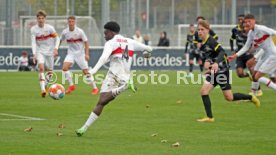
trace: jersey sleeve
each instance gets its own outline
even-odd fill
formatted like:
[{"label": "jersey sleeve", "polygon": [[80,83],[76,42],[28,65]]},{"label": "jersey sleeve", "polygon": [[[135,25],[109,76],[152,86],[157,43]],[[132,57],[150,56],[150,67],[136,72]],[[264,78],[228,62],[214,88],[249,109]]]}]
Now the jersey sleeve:
[{"label": "jersey sleeve", "polygon": [[84,42],[88,41],[88,39],[86,35],[82,29],[81,31],[82,39]]},{"label": "jersey sleeve", "polygon": [[247,40],[245,44],[236,54],[238,57],[242,55],[247,52],[252,44],[253,40],[252,31],[251,29],[248,34]]},{"label": "jersey sleeve", "polygon": [[276,31],[273,29],[269,28],[265,26],[263,26],[261,27],[263,31],[264,31],[268,34],[271,35],[276,36]]},{"label": "jersey sleeve", "polygon": [[32,52],[34,56],[36,53],[36,36],[34,31],[34,27],[32,28],[31,29],[31,38]]},{"label": "jersey sleeve", "polygon": [[50,32],[52,37],[55,38],[55,48],[58,49],[59,48],[60,40],[60,39],[56,31],[53,26],[50,26]]},{"label": "jersey sleeve", "polygon": [[110,56],[112,52],[112,48],[109,42],[106,42],[104,47],[103,52],[97,63],[94,67],[90,72],[91,74],[95,74],[106,62],[107,64],[108,59]]},{"label": "jersey sleeve", "polygon": [[145,50],[149,52],[152,52],[152,48],[151,47],[136,41],[132,40],[131,40],[133,44],[134,51],[145,51]]},{"label": "jersey sleeve", "polygon": [[63,30],[60,36],[60,41],[64,41],[65,39],[65,30]]}]

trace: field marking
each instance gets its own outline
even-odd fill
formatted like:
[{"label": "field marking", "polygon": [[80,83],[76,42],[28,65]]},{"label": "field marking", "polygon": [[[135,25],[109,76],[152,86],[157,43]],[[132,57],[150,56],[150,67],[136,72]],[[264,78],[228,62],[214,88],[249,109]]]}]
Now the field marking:
[{"label": "field marking", "polygon": [[5,116],[14,117],[16,118],[6,119],[1,119],[0,117],[0,121],[20,121],[25,120],[36,121],[47,120],[43,118],[30,117],[28,116],[17,115],[4,113],[0,113],[0,115]]}]

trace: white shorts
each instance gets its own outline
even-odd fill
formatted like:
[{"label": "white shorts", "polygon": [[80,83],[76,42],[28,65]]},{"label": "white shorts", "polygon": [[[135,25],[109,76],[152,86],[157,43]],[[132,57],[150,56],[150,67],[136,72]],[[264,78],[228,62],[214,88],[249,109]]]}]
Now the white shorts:
[{"label": "white shorts", "polygon": [[53,55],[51,56],[40,53],[37,53],[36,56],[38,65],[39,64],[45,64],[46,68],[49,70],[53,70],[54,68],[54,57]]},{"label": "white shorts", "polygon": [[119,86],[127,85],[128,83],[128,81],[125,81],[118,78],[119,77],[110,72],[108,72],[105,79],[104,80],[102,84],[100,92],[102,93],[107,92],[109,92],[116,88],[121,87]]},{"label": "white shorts", "polygon": [[67,54],[67,56],[65,58],[64,62],[69,62],[73,64],[71,65],[73,65],[75,61],[82,70],[87,69],[88,69],[88,63],[85,59],[85,55],[83,54],[74,55],[72,54]]},{"label": "white shorts", "polygon": [[[263,63],[259,62],[262,64],[259,64],[257,62],[256,66],[255,67],[257,66],[258,67],[257,70],[257,71],[268,74],[273,74],[276,70],[276,57],[270,57],[265,60],[261,62]],[[258,66],[257,65],[258,64]]]}]

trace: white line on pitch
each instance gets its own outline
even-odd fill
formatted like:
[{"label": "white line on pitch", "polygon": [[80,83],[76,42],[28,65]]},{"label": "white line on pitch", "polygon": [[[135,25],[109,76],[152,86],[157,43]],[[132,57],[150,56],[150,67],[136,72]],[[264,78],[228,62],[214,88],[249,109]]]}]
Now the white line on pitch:
[{"label": "white line on pitch", "polygon": [[[39,118],[26,116],[17,115],[4,113],[0,113],[0,115],[4,116],[15,117],[17,118],[15,119],[0,119],[0,121],[4,121],[19,120],[47,120],[43,118]],[[18,119],[19,118],[21,119]]]}]

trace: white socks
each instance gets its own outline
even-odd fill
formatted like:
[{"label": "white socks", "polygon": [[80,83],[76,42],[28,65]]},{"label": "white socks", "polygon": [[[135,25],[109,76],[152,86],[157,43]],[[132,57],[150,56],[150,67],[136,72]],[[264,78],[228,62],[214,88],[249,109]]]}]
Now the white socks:
[{"label": "white socks", "polygon": [[254,95],[256,95],[257,92],[260,84],[258,83],[260,82],[252,82],[251,84],[251,88]]},{"label": "white socks", "polygon": [[72,78],[71,73],[70,71],[63,71],[65,79],[69,81],[68,82],[70,86],[74,85],[73,82]]},{"label": "white socks", "polygon": [[40,87],[42,92],[45,92],[45,77],[44,73],[39,73]]},{"label": "white socks", "polygon": [[265,84],[266,86],[273,89],[274,90],[276,90],[276,84],[274,83],[269,79],[265,77],[261,77],[258,81],[261,83]]},{"label": "white socks", "polygon": [[85,123],[82,128],[85,128],[85,130],[91,126],[91,124],[92,124],[97,120],[98,116],[93,112],[92,111],[89,117]]},{"label": "white socks", "polygon": [[94,88],[97,88],[93,75],[87,74],[84,76],[86,77],[86,81]]}]

